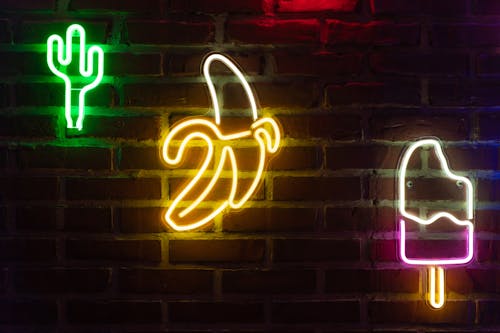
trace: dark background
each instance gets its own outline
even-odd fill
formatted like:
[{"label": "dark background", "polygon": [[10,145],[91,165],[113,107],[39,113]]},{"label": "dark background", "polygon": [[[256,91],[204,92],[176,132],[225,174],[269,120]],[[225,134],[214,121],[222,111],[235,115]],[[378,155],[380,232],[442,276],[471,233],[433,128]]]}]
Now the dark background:
[{"label": "dark background", "polygon": [[[0,0],[0,332],[253,332],[322,333],[345,332],[500,332],[500,184],[499,180],[500,108],[500,1],[496,0],[121,0]],[[204,114],[211,107],[199,66],[205,54],[217,50],[234,58],[249,77],[264,114],[274,116],[285,131],[281,152],[271,163],[262,188],[242,212],[225,214],[198,232],[174,233],[160,220],[172,188],[186,174],[163,166],[159,157],[159,147],[173,121],[181,115]],[[441,311],[432,311],[422,299],[425,271],[405,266],[397,259],[394,184],[399,157],[409,141],[428,135],[440,137],[453,170],[465,171],[476,187],[476,257],[468,266],[447,269],[447,302]],[[90,42],[102,45],[105,51],[105,76],[100,86],[89,93],[83,132],[65,130],[62,83],[48,69],[45,58],[47,36],[53,33],[62,35],[72,22],[84,25]],[[238,110],[247,105],[239,88],[221,67],[216,73],[224,85],[221,95],[225,111],[244,117]]]}]

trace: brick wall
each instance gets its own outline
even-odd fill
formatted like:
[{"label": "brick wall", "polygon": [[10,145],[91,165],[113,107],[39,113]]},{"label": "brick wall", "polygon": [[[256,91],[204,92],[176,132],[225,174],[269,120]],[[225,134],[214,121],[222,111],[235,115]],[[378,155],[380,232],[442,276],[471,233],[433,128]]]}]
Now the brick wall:
[{"label": "brick wall", "polygon": [[[0,0],[0,321],[0,332],[282,332],[321,333],[344,332],[494,332],[500,330],[500,202],[499,179],[500,115],[500,2],[496,0],[122,0]],[[171,123],[183,115],[204,114],[211,105],[199,67],[204,54],[218,50],[233,57],[248,75],[263,111],[279,120],[284,132],[283,148],[271,164],[258,195],[242,211],[225,214],[198,232],[175,233],[160,221],[170,190],[187,172],[165,168],[158,151]],[[453,169],[466,172],[476,186],[477,256],[470,265],[447,270],[447,302],[443,310],[433,312],[422,299],[425,271],[401,265],[396,253],[394,184],[399,157],[409,140],[430,135],[441,138]],[[89,40],[104,46],[106,62],[104,82],[90,93],[83,132],[65,129],[62,83],[50,73],[45,60],[45,43],[49,33],[63,34],[69,23],[81,23],[87,30]],[[242,92],[227,79],[221,94],[225,111],[234,116],[223,120],[228,127],[245,105]]]}]

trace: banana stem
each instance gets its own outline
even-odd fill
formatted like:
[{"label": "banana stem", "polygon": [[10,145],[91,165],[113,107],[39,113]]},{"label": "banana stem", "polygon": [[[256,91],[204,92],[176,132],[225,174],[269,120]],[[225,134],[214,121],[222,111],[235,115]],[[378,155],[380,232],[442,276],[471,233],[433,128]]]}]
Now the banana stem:
[{"label": "banana stem", "polygon": [[445,295],[444,288],[445,290],[444,281],[444,269],[441,267],[430,266],[428,269],[428,301],[431,306],[436,309],[443,307],[445,300]]}]

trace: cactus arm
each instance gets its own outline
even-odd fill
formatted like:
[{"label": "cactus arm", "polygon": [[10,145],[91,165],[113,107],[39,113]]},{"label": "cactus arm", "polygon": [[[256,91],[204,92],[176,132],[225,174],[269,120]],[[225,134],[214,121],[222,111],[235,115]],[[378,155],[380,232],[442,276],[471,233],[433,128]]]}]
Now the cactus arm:
[{"label": "cactus arm", "polygon": [[[86,63],[80,62],[80,71],[83,76],[90,77],[93,73],[95,76],[94,82],[90,83],[81,89],[79,96],[79,112],[76,124],[76,126],[80,131],[83,124],[84,114],[85,98],[85,94],[90,90],[95,88],[101,81],[103,77],[104,59],[103,49],[97,46],[91,46],[87,52],[87,59]],[[97,64],[96,62],[97,70],[94,64],[94,55],[98,56],[97,57]],[[80,61],[82,61],[82,57],[80,57]],[[83,57],[83,61],[85,61],[85,57]],[[94,73],[96,69],[97,73]]]}]

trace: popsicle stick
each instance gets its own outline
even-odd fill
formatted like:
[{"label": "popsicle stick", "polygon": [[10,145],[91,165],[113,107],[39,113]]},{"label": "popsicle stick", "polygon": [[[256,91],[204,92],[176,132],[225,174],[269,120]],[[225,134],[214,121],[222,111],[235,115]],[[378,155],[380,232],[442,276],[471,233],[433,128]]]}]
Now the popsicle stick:
[{"label": "popsicle stick", "polygon": [[428,270],[428,301],[431,306],[436,309],[443,307],[445,301],[445,297],[444,288],[445,290],[444,281],[444,269],[441,267],[430,266]]}]

